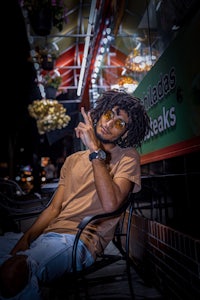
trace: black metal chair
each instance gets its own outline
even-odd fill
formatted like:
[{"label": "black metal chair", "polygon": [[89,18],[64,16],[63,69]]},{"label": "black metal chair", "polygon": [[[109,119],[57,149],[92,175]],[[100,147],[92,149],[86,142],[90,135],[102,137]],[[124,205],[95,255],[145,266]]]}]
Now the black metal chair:
[{"label": "black metal chair", "polygon": [[[72,273],[67,273],[63,276],[54,282],[50,285],[51,293],[51,298],[53,292],[54,297],[50,299],[72,299],[67,297],[68,292],[68,288],[70,288],[73,294],[74,299],[89,299],[88,288],[90,281],[87,277],[87,275],[90,275],[97,271],[114,263],[121,260],[125,260],[126,264],[126,268],[127,276],[130,292],[130,299],[134,299],[134,293],[131,275],[131,260],[129,256],[129,246],[131,225],[132,215],[134,208],[134,194],[130,193],[123,205],[118,209],[114,212],[101,214],[90,216],[85,217],[79,224],[73,247],[72,255],[73,271]],[[102,220],[119,216],[120,216],[119,222],[118,222],[112,242],[117,249],[118,253],[104,253],[97,257],[97,258],[93,265],[80,271],[76,270],[76,265],[77,245],[82,233],[88,224],[97,220]]]},{"label": "black metal chair", "polygon": [[[88,288],[89,282],[86,276],[92,274],[97,271],[114,263],[121,260],[125,260],[127,275],[131,298],[134,299],[134,293],[132,284],[130,268],[131,264],[131,261],[129,257],[129,247],[131,223],[134,206],[134,194],[130,193],[121,207],[114,212],[94,215],[85,217],[79,224],[72,251],[72,260],[73,272],[64,274],[61,278],[47,285],[42,286],[45,288],[50,288],[51,292],[51,297],[46,299],[59,299],[61,300],[68,299],[67,296],[69,284],[74,287],[73,291],[75,299],[83,299],[82,294],[84,291],[84,299],[89,299]],[[117,225],[115,231],[112,242],[118,251],[118,253],[107,253],[105,252],[98,256],[93,265],[81,271],[76,270],[77,245],[82,233],[88,224],[96,221],[97,220],[105,220],[113,217],[120,217]],[[47,199],[39,198],[22,201],[17,198],[13,199],[1,188],[0,191],[0,212],[2,208],[7,211],[8,216],[14,220],[19,221],[31,218],[40,214],[49,204],[53,198],[54,195]],[[55,298],[52,298],[52,294],[54,294]],[[61,295],[61,298],[57,295]]]},{"label": "black metal chair", "polygon": [[23,220],[30,219],[36,217],[48,206],[51,201],[52,197],[46,197],[48,196],[43,197],[39,194],[35,194],[31,195],[26,194],[16,182],[12,180],[8,179],[4,179],[0,178],[0,218],[1,216],[0,224],[0,228],[2,232],[9,231],[21,231],[21,221]]}]

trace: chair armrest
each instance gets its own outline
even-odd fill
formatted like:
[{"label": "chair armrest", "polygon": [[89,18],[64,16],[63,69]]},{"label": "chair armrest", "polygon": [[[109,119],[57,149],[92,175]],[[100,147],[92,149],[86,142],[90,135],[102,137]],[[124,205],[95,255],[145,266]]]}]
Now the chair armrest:
[{"label": "chair armrest", "polygon": [[78,242],[83,231],[88,224],[95,220],[102,219],[104,219],[112,217],[116,217],[121,215],[125,212],[132,200],[133,194],[134,193],[129,193],[127,199],[119,208],[112,212],[99,214],[95,215],[87,216],[83,218],[77,226],[78,230],[76,234],[73,246],[72,255],[72,261],[73,271],[76,272],[76,254],[78,243]]},{"label": "chair armrest", "polygon": [[107,218],[114,216],[113,217],[121,215],[128,206],[127,204],[125,209],[125,206],[123,206],[123,209],[121,208],[115,211],[108,213],[106,213],[94,215],[84,217],[80,223],[79,223],[77,227],[82,231],[88,224],[95,220]]},{"label": "chair armrest", "polygon": [[127,199],[119,208],[112,212],[99,214],[95,215],[87,216],[83,218],[77,226],[79,230],[83,230],[88,224],[95,220],[107,218],[112,217],[116,217],[122,214],[128,207],[132,199],[132,193],[130,193]]}]

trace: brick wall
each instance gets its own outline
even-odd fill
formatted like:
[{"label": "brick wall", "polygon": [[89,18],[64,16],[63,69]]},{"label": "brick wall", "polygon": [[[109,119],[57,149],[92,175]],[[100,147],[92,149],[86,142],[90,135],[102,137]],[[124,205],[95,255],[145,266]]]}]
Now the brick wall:
[{"label": "brick wall", "polygon": [[150,282],[160,289],[163,295],[168,299],[186,299],[195,300],[200,299],[200,241],[153,220],[148,219],[138,215],[133,214],[131,230],[130,249],[130,255],[134,263],[134,264],[145,280]]}]

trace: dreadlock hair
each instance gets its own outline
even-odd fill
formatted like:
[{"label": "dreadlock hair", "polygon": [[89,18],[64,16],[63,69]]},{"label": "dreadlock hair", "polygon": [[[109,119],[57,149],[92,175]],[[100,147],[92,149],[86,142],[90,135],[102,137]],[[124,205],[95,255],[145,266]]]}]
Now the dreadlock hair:
[{"label": "dreadlock hair", "polygon": [[113,143],[118,144],[121,148],[132,147],[141,147],[142,142],[143,142],[145,137],[148,133],[150,129],[150,121],[146,111],[143,104],[142,104],[140,99],[127,93],[124,91],[113,90],[109,90],[102,93],[102,94],[98,99],[95,107],[91,111],[91,117],[95,126],[102,115],[104,113],[109,110],[111,110],[116,106],[120,109],[124,110],[128,115],[129,119],[127,136],[123,138],[123,135]]}]

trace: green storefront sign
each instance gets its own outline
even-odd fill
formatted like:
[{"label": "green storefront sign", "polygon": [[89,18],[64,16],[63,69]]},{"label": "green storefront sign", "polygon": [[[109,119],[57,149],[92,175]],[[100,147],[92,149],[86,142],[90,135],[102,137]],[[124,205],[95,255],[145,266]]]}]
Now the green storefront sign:
[{"label": "green storefront sign", "polygon": [[175,145],[187,145],[187,141],[190,141],[190,150],[192,151],[192,143],[199,143],[200,131],[200,42],[200,27],[199,16],[193,19],[188,27],[183,29],[162,55],[152,69],[144,78],[136,90],[134,94],[141,98],[147,110],[151,120],[151,129],[140,151],[141,155],[145,155],[160,150],[164,153],[163,148]]}]

